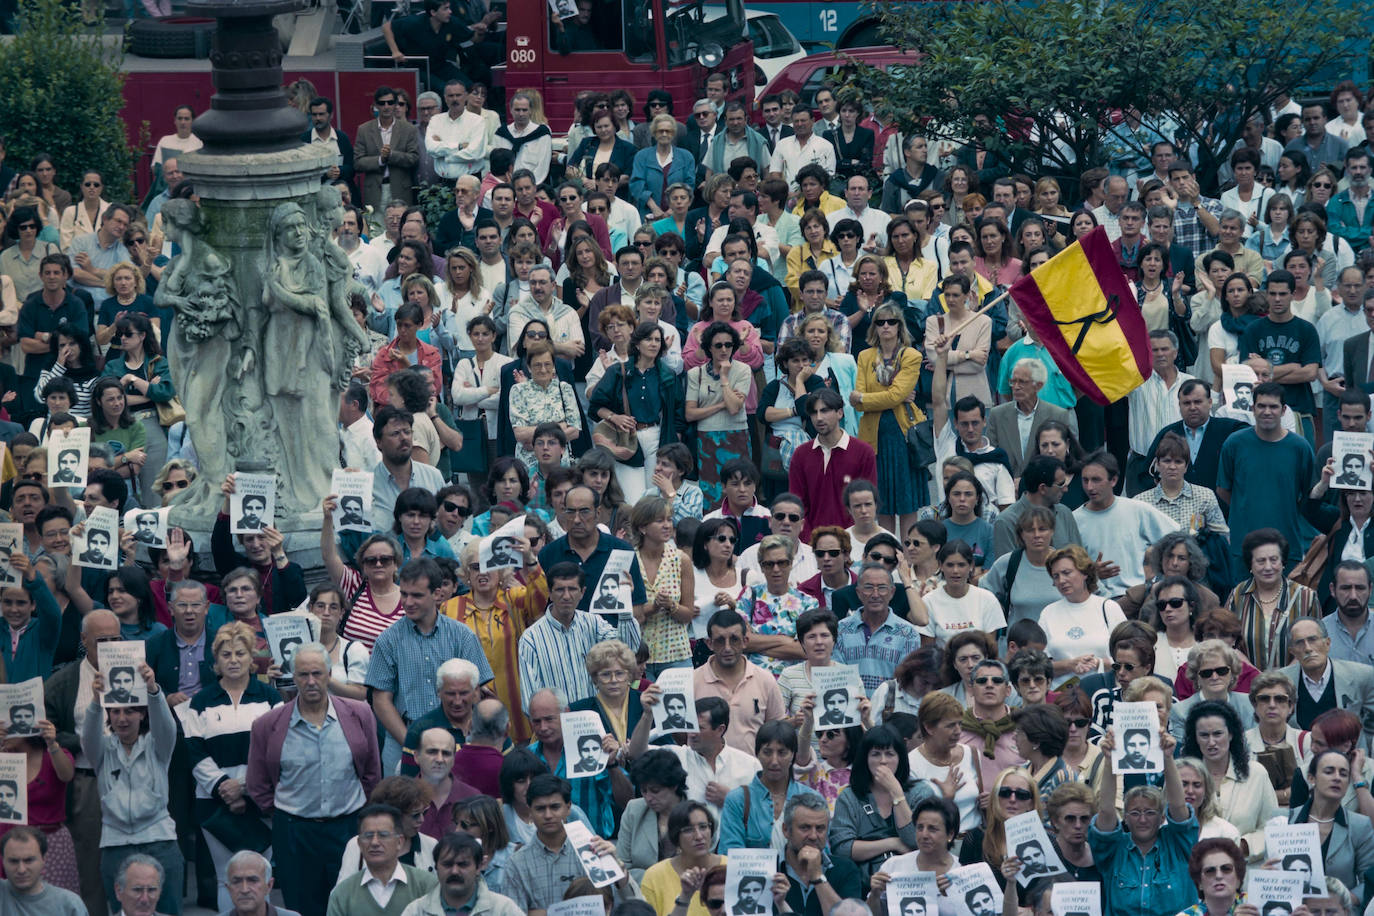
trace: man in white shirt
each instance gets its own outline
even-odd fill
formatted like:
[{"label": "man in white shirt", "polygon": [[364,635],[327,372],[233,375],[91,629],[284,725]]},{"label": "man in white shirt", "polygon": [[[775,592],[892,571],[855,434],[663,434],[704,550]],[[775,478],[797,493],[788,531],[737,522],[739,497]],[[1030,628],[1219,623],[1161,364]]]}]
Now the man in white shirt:
[{"label": "man in white shirt", "polygon": [[793,111],[792,120],[794,135],[778,140],[768,167],[770,175],[787,181],[793,192],[797,191],[796,174],[802,166],[815,163],[825,169],[827,174],[833,175],[836,168],[836,154],[833,145],[827,140],[814,133],[814,123],[810,110],[799,106]]},{"label": "man in white shirt", "polygon": [[1146,549],[1165,534],[1180,529],[1178,524],[1155,508],[1127,497],[1117,497],[1114,492],[1120,473],[1116,458],[1104,450],[1098,450],[1086,459],[1079,476],[1088,502],[1074,511],[1084,549],[1098,562],[1098,579],[1111,596],[1123,595],[1128,588],[1145,583],[1144,558]]},{"label": "man in white shirt", "polygon": [[1149,379],[1128,394],[1129,414],[1129,454],[1127,468],[1127,485],[1129,496],[1140,491],[1133,483],[1143,477],[1143,471],[1154,457],[1147,452],[1160,429],[1181,419],[1178,403],[1178,391],[1181,385],[1194,377],[1178,370],[1175,362],[1178,350],[1176,334],[1168,330],[1156,330],[1149,333],[1153,373]]},{"label": "man in white shirt", "polygon": [[[795,549],[789,580],[794,587],[819,573],[814,552],[810,545],[800,540],[805,520],[805,507],[800,497],[791,493],[783,493],[773,499],[770,509],[769,533],[786,537],[793,541]],[[754,581],[762,581],[762,573],[759,564],[759,542],[747,547],[738,557],[737,567],[741,576],[750,575]]]},{"label": "man in white shirt", "polygon": [[369,399],[367,388],[362,382],[354,381],[340,396],[339,419],[342,443],[341,458],[343,467],[358,469],[374,468],[381,459],[381,454],[373,437],[372,422],[367,414]]},{"label": "man in white shirt", "polygon": [[1124,177],[1114,175],[1107,178],[1104,182],[1103,188],[1105,199],[1103,204],[1092,211],[1099,224],[1106,229],[1109,240],[1116,241],[1121,234],[1118,222],[1118,216],[1129,195],[1128,183]]},{"label": "man in white shirt", "polygon": [[720,697],[703,697],[696,700],[697,732],[686,734],[686,745],[650,746],[648,742],[654,735],[652,710],[662,701],[663,688],[653,683],[640,697],[646,711],[630,738],[627,752],[633,760],[649,750],[667,749],[677,756],[687,775],[687,799],[707,804],[718,818],[726,795],[734,788],[748,784],[762,767],[755,757],[726,743],[725,736],[730,720],[730,706]]},{"label": "man in white shirt", "polygon": [[512,96],[509,104],[511,121],[497,129],[492,146],[503,146],[515,152],[514,172],[527,169],[533,172],[536,184],[542,184],[547,178],[552,155],[552,134],[547,125],[531,122],[532,99],[526,92],[517,92]]},{"label": "man in white shirt", "polygon": [[408,205],[399,200],[393,200],[386,203],[383,213],[383,222],[384,232],[380,235],[371,238],[368,243],[369,247],[375,249],[385,258],[400,241],[400,233],[401,221],[406,211]]},{"label": "man in white shirt", "polygon": [[354,279],[363,285],[369,297],[378,291],[383,282],[388,266],[385,254],[372,245],[361,244],[360,231],[363,218],[359,210],[353,207],[346,207],[336,237],[336,242],[348,256],[354,268]]},{"label": "man in white shirt", "polygon": [[882,254],[886,252],[887,240],[887,226],[892,217],[888,214],[870,206],[871,190],[868,179],[863,175],[855,175],[848,180],[845,190],[846,207],[831,215],[828,219],[833,226],[839,219],[849,218],[857,221],[864,227],[864,237],[860,245],[865,252]]},{"label": "man in white shirt", "polygon": [[435,170],[439,177],[451,180],[470,174],[480,175],[486,168],[487,146],[486,123],[483,117],[467,109],[467,87],[461,80],[451,80],[444,86],[444,99],[448,109],[446,114],[432,117],[423,141],[434,163]]},{"label": "man in white shirt", "polygon": [[735,188],[731,195],[728,208],[728,220],[714,230],[707,243],[704,264],[711,265],[720,254],[722,245],[729,232],[729,222],[738,219],[744,219],[752,226],[758,249],[759,258],[772,264],[778,257],[780,242],[776,230],[769,225],[759,222],[759,198],[756,193],[740,188]]}]

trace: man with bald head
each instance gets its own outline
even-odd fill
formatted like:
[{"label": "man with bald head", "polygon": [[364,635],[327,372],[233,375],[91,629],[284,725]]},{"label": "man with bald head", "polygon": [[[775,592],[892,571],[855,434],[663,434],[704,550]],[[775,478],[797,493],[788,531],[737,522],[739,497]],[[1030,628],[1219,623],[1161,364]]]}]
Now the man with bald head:
[{"label": "man with bald head", "polygon": [[484,794],[500,797],[499,771],[504,760],[502,751],[508,741],[509,715],[504,705],[497,699],[487,698],[474,705],[467,741],[455,755],[454,770],[463,774],[468,782]]},{"label": "man with bald head", "polygon": [[452,734],[443,727],[431,727],[420,734],[415,756],[419,771],[416,778],[430,787],[432,800],[426,809],[420,825],[420,832],[437,839],[453,829],[453,808],[461,800],[481,794],[477,789],[457,777],[454,772],[454,763],[457,744]]},{"label": "man with bald head", "polygon": [[456,206],[441,217],[433,236],[436,252],[446,252],[457,246],[461,246],[476,250],[475,228],[477,221],[493,217],[492,211],[480,205],[480,179],[475,175],[463,175],[454,182]]},{"label": "man with bald head", "polygon": [[[622,767],[609,767],[595,776],[570,780],[573,803],[583,811],[598,834],[607,835],[614,830],[616,809],[622,810],[633,796],[633,788]],[[553,775],[567,780],[569,766],[561,729],[561,714],[569,710],[566,698],[555,688],[542,688],[531,695],[528,705],[529,717],[535,738],[528,749],[547,765]]]},{"label": "man with bald head", "polygon": [[59,744],[74,755],[76,771],[68,789],[67,822],[77,853],[81,897],[92,913],[104,913],[107,905],[99,867],[102,814],[96,781],[91,762],[83,752],[77,731],[78,709],[83,713],[92,700],[91,682],[98,672],[100,644],[104,642],[122,640],[118,618],[110,610],[96,609],[87,614],[82,622],[81,638],[86,653],[82,661],[66,665],[44,682],[45,717],[55,725]]}]

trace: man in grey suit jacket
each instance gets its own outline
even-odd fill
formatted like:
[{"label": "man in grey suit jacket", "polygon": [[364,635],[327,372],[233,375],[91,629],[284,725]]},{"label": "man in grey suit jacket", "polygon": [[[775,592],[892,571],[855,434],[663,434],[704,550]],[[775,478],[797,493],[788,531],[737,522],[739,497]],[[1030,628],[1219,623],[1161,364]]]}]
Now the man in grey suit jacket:
[{"label": "man in grey suit jacket", "polygon": [[[1046,421],[1056,420],[1066,424],[1077,437],[1078,429],[1075,413],[1040,399],[1039,393],[1048,379],[1048,373],[1043,363],[1036,359],[1027,357],[1018,361],[1010,373],[1010,384],[1013,400],[988,409],[986,434],[992,446],[1002,448],[1010,458],[1012,476],[1019,477],[1030,457],[1034,457],[1034,444],[1040,428]],[[1029,417],[1029,428],[1026,436],[1022,434],[1021,417]],[[1026,448],[1021,448],[1024,440]]]},{"label": "man in grey suit jacket", "polygon": [[1298,661],[1280,670],[1296,686],[1297,702],[1289,722],[1306,730],[1319,713],[1336,708],[1348,710],[1360,718],[1363,734],[1362,745],[1367,752],[1374,746],[1374,667],[1360,663],[1329,658],[1331,643],[1326,625],[1322,621],[1312,618],[1300,618],[1290,627],[1289,640],[1290,652]]},{"label": "man in grey suit jacket", "polygon": [[379,117],[358,127],[354,151],[355,173],[362,176],[362,193],[364,204],[379,213],[390,200],[400,200],[408,205],[412,203],[415,169],[419,162],[419,139],[417,129],[407,121],[395,116],[398,93],[395,89],[384,86],[374,91],[374,101]]}]

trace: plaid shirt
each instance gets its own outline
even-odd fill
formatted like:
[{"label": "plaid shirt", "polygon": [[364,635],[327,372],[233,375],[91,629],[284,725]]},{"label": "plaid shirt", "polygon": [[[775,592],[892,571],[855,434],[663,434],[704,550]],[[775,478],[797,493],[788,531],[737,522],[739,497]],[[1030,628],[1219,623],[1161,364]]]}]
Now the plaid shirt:
[{"label": "plaid shirt", "polygon": [[1220,218],[1223,207],[1219,200],[1200,196],[1196,206],[1179,201],[1175,210],[1174,237],[1176,242],[1188,248],[1196,257],[1200,257],[1204,252],[1215,246],[1216,237],[1207,232],[1198,219],[1197,209],[1204,209],[1215,217]]},{"label": "plaid shirt", "polygon": [[482,686],[493,680],[493,673],[479,640],[470,628],[440,613],[436,618],[434,630],[424,635],[408,617],[396,621],[379,636],[374,647],[366,681],[367,687],[392,693],[395,706],[407,724],[438,707],[435,673],[441,664],[451,658],[465,658],[477,667]]},{"label": "plaid shirt", "polygon": [[[502,883],[502,892],[517,903],[522,910],[547,909],[554,903],[561,900],[570,882],[586,875],[572,841],[566,840],[557,852],[550,851],[537,837],[511,854]],[[639,888],[633,877],[627,876],[625,886],[611,885],[615,900],[637,899],[640,895]]]}]

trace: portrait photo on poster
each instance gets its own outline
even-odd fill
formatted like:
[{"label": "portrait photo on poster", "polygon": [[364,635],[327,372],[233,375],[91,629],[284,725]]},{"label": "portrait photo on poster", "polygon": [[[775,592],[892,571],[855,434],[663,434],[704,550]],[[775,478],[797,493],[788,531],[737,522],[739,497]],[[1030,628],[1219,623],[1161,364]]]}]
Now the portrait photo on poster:
[{"label": "portrait photo on poster", "polygon": [[1160,728],[1158,707],[1152,702],[1132,702],[1118,701],[1113,706],[1113,718],[1111,726],[1115,743],[1112,762],[1114,770],[1121,774],[1146,774],[1163,772],[1163,751],[1160,745]]},{"label": "portrait photo on poster", "polygon": [[139,673],[139,666],[145,662],[145,643],[141,641],[113,641],[100,644],[99,667],[105,688],[101,698],[101,705],[105,708],[139,706],[146,706],[149,700],[147,684]]},{"label": "portrait photo on poster", "polygon": [[1226,407],[1236,410],[1249,412],[1253,410],[1254,387],[1258,382],[1258,377],[1253,368],[1244,364],[1227,364],[1222,365],[1222,385],[1223,401]]},{"label": "portrait photo on poster", "polygon": [[[25,553],[23,524],[5,522],[0,524],[0,586],[16,586],[22,584],[23,575],[13,567],[11,560],[13,553]],[[73,556],[75,556],[75,540],[73,546]]]},{"label": "portrait photo on poster", "polygon": [[859,708],[860,699],[864,694],[862,683],[856,669],[848,665],[833,663],[827,666],[810,668],[811,685],[815,694],[814,727],[816,731],[858,726],[862,724]]},{"label": "portrait photo on poster", "polygon": [[512,518],[479,542],[478,556],[479,568],[484,572],[502,569],[524,567],[521,542],[524,536],[525,516],[521,514]]},{"label": "portrait photo on poster", "polygon": [[170,506],[156,509],[134,509],[125,513],[123,520],[124,530],[131,532],[135,541],[147,547],[162,548],[167,547],[168,529],[168,517],[170,513]]},{"label": "portrait photo on poster", "polygon": [[572,844],[584,872],[595,888],[606,887],[619,881],[626,876],[623,867],[613,855],[599,855],[594,848],[594,836],[586,824],[579,821],[569,821],[565,826],[567,838]]},{"label": "portrait photo on poster", "polygon": [[1337,489],[1360,490],[1369,491],[1374,480],[1374,470],[1371,466],[1371,451],[1374,447],[1374,434],[1365,432],[1347,432],[1338,430],[1333,433],[1331,456],[1334,466],[1330,487]]},{"label": "portrait photo on poster", "polygon": [[92,430],[88,427],[78,426],[71,429],[51,429],[47,444],[48,486],[63,485],[75,489],[85,488],[88,476],[88,461]]},{"label": "portrait photo on poster", "polygon": [[27,787],[29,780],[27,769],[27,754],[23,753],[5,752],[0,754],[0,823],[11,824],[23,824],[27,822],[28,801],[27,796]]},{"label": "portrait photo on poster", "polygon": [[1102,886],[1100,882],[1057,881],[1052,885],[1051,896],[1051,916],[1102,916]]},{"label": "portrait photo on poster", "polygon": [[569,754],[572,762],[568,770],[568,779],[588,778],[598,775],[606,769],[608,756],[603,747],[605,733],[598,712],[585,710],[561,713],[561,724],[565,753]]},{"label": "portrait photo on poster", "polygon": [[112,570],[117,568],[119,560],[119,515],[115,509],[97,505],[82,524],[71,532],[73,565],[94,569]]},{"label": "portrait photo on poster", "polygon": [[777,853],[771,849],[758,849],[736,848],[728,851],[724,903],[724,911],[727,916],[762,916],[773,913],[773,897],[769,889],[777,869]]},{"label": "portrait photo on poster", "polygon": [[949,870],[945,875],[949,882],[945,894],[954,904],[960,916],[1000,916],[1003,905],[1003,895],[1000,881],[986,862],[978,862]]},{"label": "portrait photo on poster", "polygon": [[332,472],[331,491],[338,498],[332,519],[335,531],[355,531],[372,532],[371,515],[373,473],[336,469]]},{"label": "portrait photo on poster", "polygon": [[1319,828],[1316,823],[1288,824],[1269,822],[1264,829],[1266,858],[1277,860],[1280,871],[1299,875],[1304,881],[1303,897],[1325,897],[1325,865]]},{"label": "portrait photo on poster", "polygon": [[274,526],[276,483],[274,475],[238,473],[234,475],[234,490],[230,498],[231,533],[259,532]]},{"label": "portrait photo on poster", "polygon": [[918,871],[913,873],[895,874],[889,879],[885,892],[889,916],[938,916],[940,896],[935,872]]},{"label": "portrait photo on poster", "polygon": [[1007,819],[1004,824],[1008,853],[1020,859],[1023,868],[1017,875],[1017,882],[1024,887],[1036,879],[1067,873],[1065,868],[1049,837],[1039,813],[1034,810]]},{"label": "portrait photo on poster", "polygon": [[662,691],[659,702],[652,707],[654,730],[657,734],[698,733],[694,688],[694,668],[670,668],[660,672],[656,684]]},{"label": "portrait photo on poster", "polygon": [[21,737],[35,736],[41,733],[37,723],[45,717],[43,680],[35,677],[16,684],[0,684],[0,712],[6,716],[6,737]]}]

